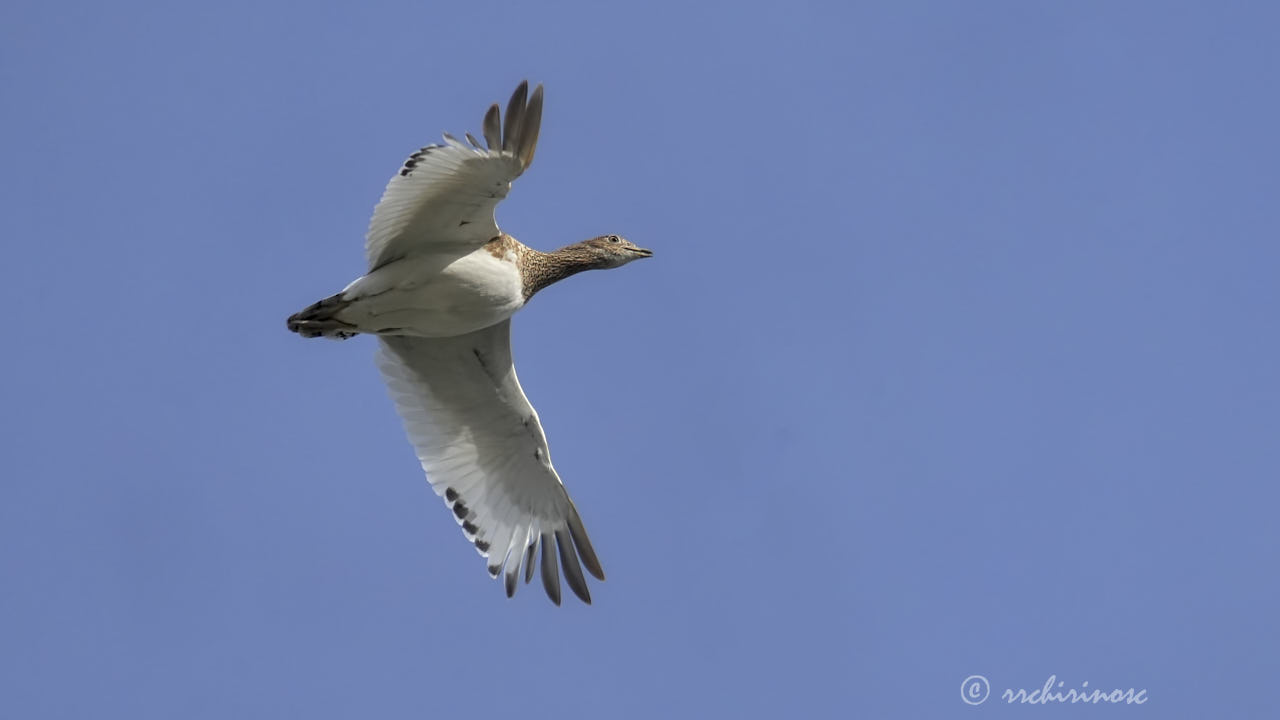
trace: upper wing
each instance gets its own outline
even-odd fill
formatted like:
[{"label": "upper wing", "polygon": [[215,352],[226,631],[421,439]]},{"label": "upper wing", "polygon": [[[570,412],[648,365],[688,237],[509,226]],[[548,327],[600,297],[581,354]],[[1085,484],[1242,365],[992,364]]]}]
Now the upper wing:
[{"label": "upper wing", "polygon": [[371,218],[366,240],[366,253],[370,271],[430,245],[456,245],[461,256],[499,234],[493,211],[510,190],[510,183],[531,165],[539,135],[543,97],[542,85],[538,85],[529,98],[527,82],[522,82],[508,103],[505,128],[500,128],[499,105],[493,104],[485,115],[483,133],[489,148],[484,150],[470,133],[466,135],[471,147],[446,134],[444,145],[427,145],[411,155],[387,186]]},{"label": "upper wing", "polygon": [[547,442],[537,415],[518,383],[510,352],[509,320],[466,335],[444,338],[381,337],[378,364],[423,467],[436,493],[443,496],[465,533],[488,563],[488,571],[495,579],[505,566],[505,586],[508,597],[514,593],[522,563],[526,583],[531,579],[539,548],[544,588],[557,605],[561,602],[557,550],[570,588],[587,604],[591,600],[578,558],[592,575],[603,581],[604,574],[578,514],[549,459]]}]

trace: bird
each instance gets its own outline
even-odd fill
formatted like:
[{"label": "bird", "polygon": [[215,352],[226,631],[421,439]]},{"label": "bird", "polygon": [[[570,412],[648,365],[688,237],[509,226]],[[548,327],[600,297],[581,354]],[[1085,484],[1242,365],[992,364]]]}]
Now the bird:
[{"label": "bird", "polygon": [[512,93],[504,117],[496,102],[483,115],[483,145],[468,131],[465,143],[445,132],[442,143],[428,145],[412,153],[387,184],[370,220],[365,243],[368,271],[338,292],[288,317],[286,328],[304,337],[344,340],[359,335],[377,336],[376,362],[425,474],[495,579],[501,577],[507,597],[513,597],[521,577],[529,584],[538,565],[545,593],[557,606],[561,604],[560,567],[572,592],[587,605],[592,600],[582,568],[601,581],[606,577],[578,511],[552,464],[544,428],[517,378],[510,345],[510,318],[541,290],[580,271],[616,268],[654,254],[617,234],[600,235],[547,253],[531,248],[499,228],[494,210],[533,161],[541,125],[544,92],[541,83],[530,94],[525,80]]}]

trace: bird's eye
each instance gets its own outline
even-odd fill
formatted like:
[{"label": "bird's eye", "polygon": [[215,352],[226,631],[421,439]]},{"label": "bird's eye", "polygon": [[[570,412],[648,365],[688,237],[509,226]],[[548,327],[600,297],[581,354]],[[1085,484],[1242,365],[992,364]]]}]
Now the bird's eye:
[{"label": "bird's eye", "polygon": [[619,237],[615,235],[612,235],[608,237],[609,242],[613,243],[617,243],[621,241]]}]

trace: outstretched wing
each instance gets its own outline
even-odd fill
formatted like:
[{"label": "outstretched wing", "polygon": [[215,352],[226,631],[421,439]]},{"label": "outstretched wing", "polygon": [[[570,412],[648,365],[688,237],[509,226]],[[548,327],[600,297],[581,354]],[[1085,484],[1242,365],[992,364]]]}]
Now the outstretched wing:
[{"label": "outstretched wing", "polygon": [[591,600],[581,566],[602,581],[604,574],[575,507],[551,463],[546,439],[537,415],[520,387],[511,358],[509,320],[466,335],[444,338],[381,337],[378,364],[424,470],[436,493],[444,498],[464,532],[487,562],[490,576],[504,575],[507,596],[514,594],[522,567],[526,583],[532,578],[535,565],[540,558],[542,580],[547,593],[557,605],[561,602],[557,555],[571,590],[587,604]]},{"label": "outstretched wing", "polygon": [[460,256],[483,244],[500,233],[493,213],[497,205],[509,193],[510,183],[532,163],[540,129],[543,95],[541,84],[528,96],[528,82],[521,82],[508,103],[505,128],[500,127],[499,105],[493,104],[485,115],[483,134],[489,147],[485,148],[468,132],[466,145],[446,133],[443,144],[429,145],[412,154],[388,184],[372,216],[366,239],[366,253],[370,271],[428,247],[457,246]]}]

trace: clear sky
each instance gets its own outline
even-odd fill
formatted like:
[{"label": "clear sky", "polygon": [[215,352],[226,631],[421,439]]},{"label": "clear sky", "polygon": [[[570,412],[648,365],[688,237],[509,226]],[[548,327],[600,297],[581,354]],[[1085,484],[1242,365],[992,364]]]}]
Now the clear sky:
[{"label": "clear sky", "polygon": [[[1268,3],[515,3],[56,3],[10,0],[0,8],[0,228],[6,334],[0,361],[0,717],[14,719],[869,717],[1261,717],[1274,712],[1280,597],[1280,382],[1280,140],[1280,10]],[[503,228],[540,249],[615,231],[656,252],[653,260],[574,278],[541,294],[514,322],[516,364],[610,579],[592,587],[595,605],[552,606],[535,584],[508,601],[424,480],[372,361],[373,341],[309,342],[285,331],[284,317],[352,280],[363,269],[362,232],[385,183],[409,152],[447,132],[479,131],[483,110],[525,78],[547,86],[538,158],[498,211]],[[1007,706],[1002,690],[1041,688],[1052,675],[1067,688],[1145,689],[1147,704],[1116,709]],[[988,677],[992,697],[975,709],[961,700],[967,676]]]}]

